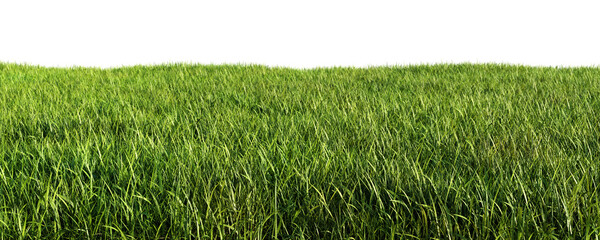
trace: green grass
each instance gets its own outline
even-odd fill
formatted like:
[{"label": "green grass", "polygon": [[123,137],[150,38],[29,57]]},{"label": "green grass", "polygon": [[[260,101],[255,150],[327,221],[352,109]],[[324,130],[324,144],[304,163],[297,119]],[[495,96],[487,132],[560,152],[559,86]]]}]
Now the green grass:
[{"label": "green grass", "polygon": [[598,239],[600,228],[600,68],[547,68],[493,64],[426,65],[398,67],[295,69],[234,65],[182,65],[140,66],[109,69],[77,68],[50,68],[0,63],[0,239],[36,238],[237,239],[320,239],[413,239],[422,238],[463,239],[566,239]]}]

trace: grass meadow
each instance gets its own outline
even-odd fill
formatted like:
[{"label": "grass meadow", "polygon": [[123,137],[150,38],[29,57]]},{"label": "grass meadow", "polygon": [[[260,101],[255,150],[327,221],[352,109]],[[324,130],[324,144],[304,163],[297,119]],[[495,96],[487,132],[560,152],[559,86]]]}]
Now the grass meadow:
[{"label": "grass meadow", "polygon": [[600,228],[600,67],[555,68],[494,64],[452,64],[351,68],[288,69],[253,65],[199,65],[177,64],[112,68],[56,68],[0,63],[0,239],[191,239],[583,239],[598,239]]}]

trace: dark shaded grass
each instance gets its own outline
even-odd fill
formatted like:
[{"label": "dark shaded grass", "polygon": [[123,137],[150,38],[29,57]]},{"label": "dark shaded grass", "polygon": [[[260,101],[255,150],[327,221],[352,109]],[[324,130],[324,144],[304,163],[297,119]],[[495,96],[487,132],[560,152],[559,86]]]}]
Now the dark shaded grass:
[{"label": "dark shaded grass", "polygon": [[599,202],[600,74],[599,68],[546,68],[490,64],[426,65],[405,67],[331,68],[305,70],[235,65],[185,65],[179,64],[108,69],[76,68],[68,69],[0,64],[0,238],[279,238],[283,239],[316,238],[399,239],[422,238],[484,239],[489,238],[597,238],[600,230]]}]

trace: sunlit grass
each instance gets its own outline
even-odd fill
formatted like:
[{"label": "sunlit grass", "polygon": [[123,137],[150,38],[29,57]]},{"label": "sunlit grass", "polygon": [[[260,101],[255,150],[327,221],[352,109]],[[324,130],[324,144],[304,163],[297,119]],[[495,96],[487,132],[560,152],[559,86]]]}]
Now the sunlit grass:
[{"label": "sunlit grass", "polygon": [[0,64],[0,238],[133,238],[146,239],[197,238],[370,239],[453,238],[482,239],[597,238],[600,233],[600,68],[545,68],[489,64],[483,65],[467,64],[399,67],[295,69],[234,65],[211,66],[178,64],[107,69],[75,68],[69,69]]}]

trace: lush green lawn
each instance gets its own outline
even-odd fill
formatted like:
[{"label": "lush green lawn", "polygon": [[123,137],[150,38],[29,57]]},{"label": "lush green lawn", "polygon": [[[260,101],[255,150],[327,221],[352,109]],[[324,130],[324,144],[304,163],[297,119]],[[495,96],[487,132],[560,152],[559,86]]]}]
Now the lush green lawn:
[{"label": "lush green lawn", "polygon": [[105,70],[86,68],[66,69],[0,64],[0,238],[191,238],[354,238],[358,239],[465,238],[469,239],[565,237],[597,239],[600,232],[600,68],[542,68],[502,65],[444,65],[404,67],[336,68],[306,70],[233,65],[219,66],[187,65],[140,66]]}]

